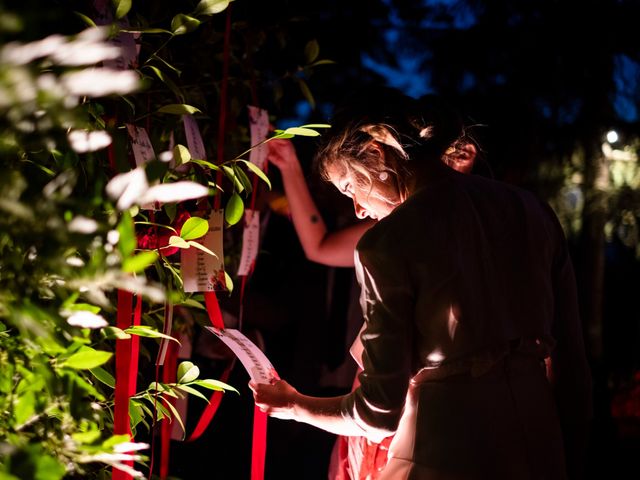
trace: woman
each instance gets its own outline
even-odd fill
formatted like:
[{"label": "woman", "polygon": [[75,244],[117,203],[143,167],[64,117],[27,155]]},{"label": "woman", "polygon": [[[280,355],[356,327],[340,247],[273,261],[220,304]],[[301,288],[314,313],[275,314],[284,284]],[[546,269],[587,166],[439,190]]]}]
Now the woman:
[{"label": "woman", "polygon": [[[439,161],[455,146],[463,130],[457,116],[447,109],[426,114],[411,98],[400,98],[380,121],[357,115],[332,132],[318,156],[322,172],[341,192],[353,199],[356,215],[379,220],[364,235],[357,245],[356,270],[362,289],[361,303],[366,325],[361,337],[364,348],[360,386],[348,395],[330,398],[306,397],[282,380],[272,385],[252,385],[257,405],[273,416],[301,421],[340,435],[364,435],[376,442],[394,434],[388,462],[379,478],[474,479],[579,478],[591,406],[590,379],[576,306],[574,277],[562,230],[551,209],[523,190],[480,177],[461,175]],[[544,360],[550,356],[548,381]]]}]

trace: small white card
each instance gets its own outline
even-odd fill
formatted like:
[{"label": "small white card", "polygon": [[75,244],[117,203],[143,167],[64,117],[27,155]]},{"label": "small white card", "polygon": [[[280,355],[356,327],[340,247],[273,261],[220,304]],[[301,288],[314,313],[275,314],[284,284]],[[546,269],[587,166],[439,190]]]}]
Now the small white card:
[{"label": "small white card", "polygon": [[226,291],[226,285],[223,261],[223,209],[212,211],[209,220],[209,232],[203,237],[197,241],[217,255],[213,256],[195,247],[181,250],[181,273],[185,292]]},{"label": "small white card", "polygon": [[202,160],[206,160],[206,152],[202,137],[196,121],[191,115],[183,115],[183,120],[187,145],[187,146],[192,158]]},{"label": "small white card", "polygon": [[146,129],[130,124],[125,124],[132,143],[132,148],[135,160],[137,166],[141,166],[154,159],[155,159],[155,153]]},{"label": "small white card", "polygon": [[127,32],[120,32],[117,36],[111,39],[110,43],[120,48],[121,54],[116,58],[112,60],[106,60],[103,62],[106,67],[112,68],[118,70],[125,70],[137,68],[138,64],[138,54],[134,34]]},{"label": "small white card", "polygon": [[[248,106],[249,113],[251,140],[251,146],[256,145],[266,139],[269,132],[269,120],[267,111],[254,106]],[[268,148],[266,144],[264,144],[251,150],[249,160],[251,162],[263,170],[265,165]]]},{"label": "small white card", "polygon": [[251,271],[252,266],[257,256],[259,247],[260,224],[259,211],[248,209],[245,211],[241,258],[238,270],[238,276],[247,276]]},{"label": "small white card", "polygon": [[256,345],[237,329],[227,329],[221,330],[207,326],[205,328],[213,333],[231,349],[240,361],[248,373],[251,379],[254,383],[265,384],[270,384],[279,379],[278,375],[271,363],[266,356]]}]

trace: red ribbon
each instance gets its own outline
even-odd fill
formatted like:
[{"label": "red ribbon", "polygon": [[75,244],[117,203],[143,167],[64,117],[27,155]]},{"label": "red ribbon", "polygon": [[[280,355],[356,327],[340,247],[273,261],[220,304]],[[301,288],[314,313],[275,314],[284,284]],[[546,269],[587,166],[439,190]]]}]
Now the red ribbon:
[{"label": "red ribbon", "polygon": [[[139,336],[133,335],[128,339],[122,339],[116,340],[116,367],[114,417],[114,435],[132,435],[129,416],[129,399],[135,393],[136,387],[138,368]],[[127,291],[118,290],[117,327],[124,330],[132,326],[133,293]],[[138,296],[133,317],[133,325],[140,325],[142,305],[142,298]],[[114,467],[112,475],[112,480],[132,480],[132,476]],[[133,467],[133,461],[122,462]]]},{"label": "red ribbon", "polygon": [[[195,428],[188,440],[190,442],[197,440],[204,432],[213,418],[219,407],[222,397],[223,392],[215,391],[212,395]],[[213,291],[204,292],[205,303],[209,318],[213,326],[218,329],[224,330],[224,324],[222,315],[216,295]],[[220,381],[227,383],[233,364],[232,362],[224,371],[221,376]]]},{"label": "red ribbon", "polygon": [[[170,442],[171,438],[172,423],[169,418],[163,418],[161,426],[160,474],[161,480],[165,480],[169,473]],[[176,342],[171,341],[167,347],[165,362],[163,368],[162,379],[163,383],[172,383],[176,381],[177,371],[177,364],[178,346]],[[175,405],[175,400],[169,397],[168,401]]]}]

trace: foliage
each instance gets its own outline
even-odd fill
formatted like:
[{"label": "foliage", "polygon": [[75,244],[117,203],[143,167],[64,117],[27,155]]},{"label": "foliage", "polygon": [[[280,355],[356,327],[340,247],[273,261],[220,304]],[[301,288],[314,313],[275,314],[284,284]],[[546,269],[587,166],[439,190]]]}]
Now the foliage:
[{"label": "foliage", "polygon": [[[197,241],[209,231],[201,212],[211,210],[210,198],[221,197],[229,229],[243,216],[244,204],[255,186],[250,177],[255,176],[269,186],[267,175],[245,159],[248,134],[237,122],[249,96],[230,80],[227,134],[224,151],[215,142],[206,142],[207,158],[219,150],[226,159],[193,158],[185,146],[182,115],[194,115],[208,139],[219,126],[206,112],[216,112],[221,102],[219,67],[223,59],[223,38],[211,25],[229,8],[229,0],[200,0],[187,12],[173,11],[174,6],[122,0],[104,4],[112,18],[103,26],[95,26],[97,14],[83,2],[75,12],[63,10],[58,27],[65,35],[54,33],[44,38],[29,38],[30,11],[3,11],[0,27],[5,43],[0,52],[0,282],[0,478],[57,479],[64,477],[106,478],[110,465],[141,475],[123,463],[130,459],[144,465],[147,458],[138,452],[148,445],[131,443],[128,436],[113,436],[113,353],[116,340],[142,336],[143,359],[158,348],[158,341],[172,338],[162,333],[165,301],[184,308],[202,308],[202,295],[183,293],[176,251],[195,247],[213,255]],[[206,399],[201,390],[235,390],[213,379],[200,379],[197,366],[183,361],[175,383],[154,382],[131,398],[131,423],[134,431],[166,417],[182,422],[169,399],[189,394]],[[115,326],[115,290],[129,290],[144,298],[144,325],[121,330]],[[125,123],[146,127],[157,157],[131,169],[131,153]],[[125,34],[135,34],[141,51],[126,69],[112,68],[124,51],[116,46]],[[310,125],[277,132],[272,138],[317,134],[322,125]],[[208,61],[184,53],[200,40],[207,47]],[[311,45],[310,57],[317,62],[317,45]]]}]

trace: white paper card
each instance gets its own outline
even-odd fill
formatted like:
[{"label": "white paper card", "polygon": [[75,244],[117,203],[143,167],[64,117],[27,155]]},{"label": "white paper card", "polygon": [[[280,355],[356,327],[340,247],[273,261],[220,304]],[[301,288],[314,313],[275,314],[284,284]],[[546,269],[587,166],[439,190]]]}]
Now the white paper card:
[{"label": "white paper card", "polygon": [[120,32],[117,36],[111,39],[110,43],[120,48],[121,54],[116,59],[110,60],[106,60],[103,62],[106,67],[112,68],[118,70],[125,70],[137,68],[138,64],[137,56],[138,57],[135,39],[133,34],[128,32]]},{"label": "white paper card", "polygon": [[[254,106],[248,106],[251,138],[251,146],[256,145],[266,139],[269,132],[269,120],[267,111]],[[264,169],[268,148],[266,144],[264,144],[251,150],[249,160],[250,161],[261,169]]]},{"label": "white paper card", "polygon": [[248,209],[245,211],[241,258],[238,270],[238,276],[246,276],[250,273],[252,265],[258,254],[260,229],[259,211]]},{"label": "white paper card", "polygon": [[197,241],[217,255],[213,256],[193,246],[181,250],[181,272],[185,292],[198,292],[226,290],[223,260],[223,238],[222,234],[223,220],[223,210],[212,210],[209,220],[209,232],[203,237]]},{"label": "white paper card", "polygon": [[132,143],[132,148],[135,160],[137,166],[141,166],[154,159],[155,159],[155,154],[149,137],[145,128],[129,124],[125,124]]},{"label": "white paper card", "polygon": [[183,115],[183,120],[187,145],[187,146],[192,158],[202,160],[206,160],[206,150],[196,120],[190,115]]},{"label": "white paper card", "polygon": [[271,363],[262,351],[256,345],[237,329],[229,329],[221,330],[207,326],[205,328],[212,332],[230,348],[240,361],[248,373],[252,381],[256,383],[269,384],[280,378]]}]

